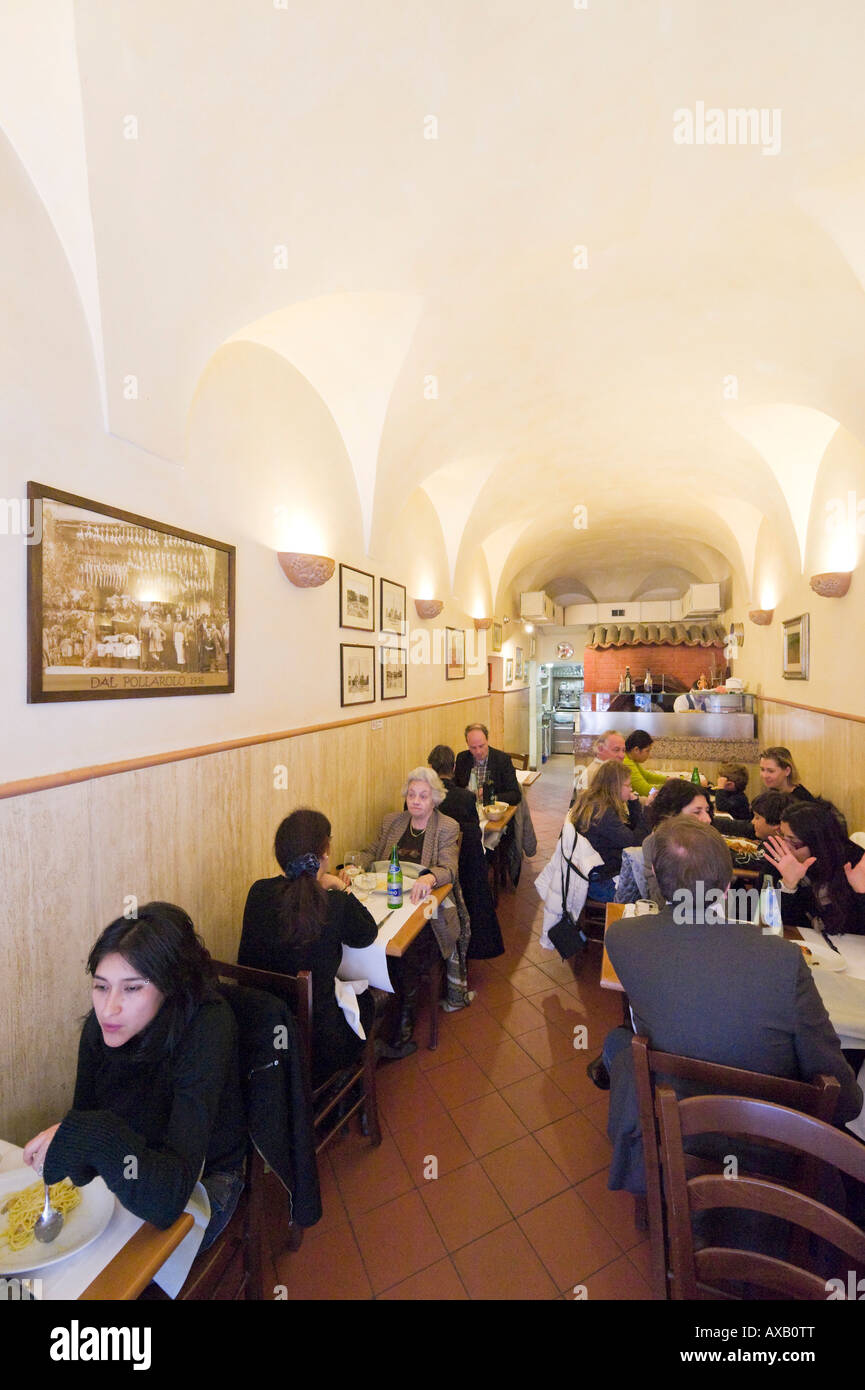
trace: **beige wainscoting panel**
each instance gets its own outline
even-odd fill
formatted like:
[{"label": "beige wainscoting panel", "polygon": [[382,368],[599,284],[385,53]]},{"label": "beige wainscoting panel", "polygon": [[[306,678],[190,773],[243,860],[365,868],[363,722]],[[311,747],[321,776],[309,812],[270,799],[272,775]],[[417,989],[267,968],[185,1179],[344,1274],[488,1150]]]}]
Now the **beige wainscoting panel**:
[{"label": "beige wainscoting panel", "polygon": [[489,719],[488,696],[393,716],[373,730],[370,721],[259,743],[0,800],[0,998],[0,1137],[22,1144],[40,1129],[62,1118],[72,1099],[80,1021],[90,1002],[84,966],[91,947],[104,927],[130,907],[156,899],[178,903],[189,912],[214,956],[235,960],[247,891],[253,880],[279,872],[271,850],[277,824],[297,806],[311,806],[327,815],[333,826],[333,861],[339,863],[347,849],[364,849],[377,833],[384,813],[401,808],[400,792],[406,775],[439,742],[463,749],[465,724]]},{"label": "beige wainscoting panel", "polygon": [[511,753],[529,753],[529,687],[505,693],[504,702],[504,724],[502,748]]}]

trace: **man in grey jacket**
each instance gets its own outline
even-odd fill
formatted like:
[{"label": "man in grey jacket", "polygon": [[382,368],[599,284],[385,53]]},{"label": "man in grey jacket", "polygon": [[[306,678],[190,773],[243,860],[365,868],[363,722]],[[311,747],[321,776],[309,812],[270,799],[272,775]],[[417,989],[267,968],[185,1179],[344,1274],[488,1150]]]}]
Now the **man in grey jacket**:
[{"label": "man in grey jacket", "polygon": [[[609,957],[630,999],[634,1026],[656,1049],[757,1072],[808,1081],[823,1073],[837,1077],[841,1088],[835,1122],[842,1126],[862,1109],[862,1094],[841,1047],[802,953],[796,943],[763,934],[758,926],[725,921],[724,899],[732,879],[732,862],[724,839],[712,828],[682,816],[663,822],[656,832],[655,873],[667,905],[658,915],[624,919],[611,925],[605,939]],[[611,1083],[609,1134],[614,1147],[609,1187],[644,1191],[641,1150],[629,1029],[619,1028],[607,1037],[603,1058]]]}]

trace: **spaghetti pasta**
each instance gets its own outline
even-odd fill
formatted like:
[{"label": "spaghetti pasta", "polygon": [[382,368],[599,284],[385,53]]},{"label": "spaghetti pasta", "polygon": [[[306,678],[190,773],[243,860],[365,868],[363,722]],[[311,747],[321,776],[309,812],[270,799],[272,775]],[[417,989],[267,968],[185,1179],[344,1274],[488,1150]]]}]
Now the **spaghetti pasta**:
[{"label": "spaghetti pasta", "polygon": [[[8,1218],[6,1228],[0,1232],[0,1248],[7,1247],[10,1252],[17,1252],[25,1248],[33,1238],[33,1229],[44,1205],[44,1183],[38,1182],[11,1195],[0,1208],[0,1215],[6,1214]],[[54,1209],[66,1215],[81,1202],[81,1193],[67,1177],[49,1188],[51,1203]]]}]

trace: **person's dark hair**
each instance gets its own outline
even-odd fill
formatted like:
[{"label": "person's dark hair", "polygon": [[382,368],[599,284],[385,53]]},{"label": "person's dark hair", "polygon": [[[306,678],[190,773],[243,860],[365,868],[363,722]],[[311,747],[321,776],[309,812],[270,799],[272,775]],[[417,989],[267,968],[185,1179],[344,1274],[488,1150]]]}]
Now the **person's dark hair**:
[{"label": "person's dark hair", "polygon": [[711,815],[711,803],[704,789],[689,781],[673,776],[659,789],[656,795],[648,802],[645,812],[646,821],[652,831],[666,819],[679,816],[696,796],[704,796]]},{"label": "person's dark hair", "polygon": [[808,847],[809,852],[817,861],[807,869],[808,880],[817,888],[826,890],[820,892],[820,913],[825,929],[830,932],[844,933],[853,894],[844,871],[844,864],[851,859],[846,834],[846,822],[831,802],[821,798],[812,802],[791,799],[780,818],[800,842]]},{"label": "person's dark hair", "polygon": [[722,836],[712,827],[688,817],[676,817],[665,820],[654,833],[653,865],[658,885],[666,901],[673,902],[674,894],[682,890],[696,893],[698,884],[702,883],[704,896],[712,890],[726,890],[732,880],[733,870],[731,854]]},{"label": "person's dark hair", "polygon": [[[97,973],[101,962],[108,955],[117,953],[130,963],[137,973],[157,988],[166,998],[158,1015],[163,1025],[159,1035],[166,1053],[171,1051],[199,1006],[205,1000],[217,997],[212,960],[191,919],[183,909],[172,904],[156,901],[139,908],[135,918],[120,917],[105,928],[90,952],[86,968],[91,976]],[[145,1046],[152,1023],[141,1035]]]},{"label": "person's dark hair", "polygon": [[744,765],[729,763],[719,765],[718,776],[733,782],[735,792],[743,792],[748,784],[748,771]]},{"label": "person's dark hair", "polygon": [[283,939],[295,945],[304,945],[318,937],[327,919],[327,894],[316,878],[320,862],[327,850],[331,834],[331,824],[322,813],[304,808],[293,812],[282,821],[276,833],[274,849],[275,856],[286,877],[280,900],[279,921]]},{"label": "person's dark hair", "polygon": [[627,755],[634,749],[643,750],[651,747],[654,741],[650,734],[642,730],[637,730],[628,735],[625,741],[625,749]]},{"label": "person's dark hair", "polygon": [[453,775],[455,764],[455,755],[453,749],[445,745],[438,745],[429,753],[427,761],[430,767],[441,777],[449,777]]},{"label": "person's dark hair", "polygon": [[756,812],[770,825],[780,825],[787,807],[792,803],[794,797],[789,793],[767,791],[757,795],[751,802],[752,814]]}]

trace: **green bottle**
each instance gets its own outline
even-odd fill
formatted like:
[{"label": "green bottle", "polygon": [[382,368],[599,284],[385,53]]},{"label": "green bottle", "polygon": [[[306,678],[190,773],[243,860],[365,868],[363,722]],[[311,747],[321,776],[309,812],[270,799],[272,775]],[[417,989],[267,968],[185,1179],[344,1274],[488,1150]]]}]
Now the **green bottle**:
[{"label": "green bottle", "polygon": [[697,785],[701,785],[701,781],[699,771],[697,766],[695,765],[690,779],[692,783]]},{"label": "green bottle", "polygon": [[387,908],[392,909],[402,908],[403,903],[403,875],[398,856],[398,845],[394,844],[391,855],[387,876]]}]

